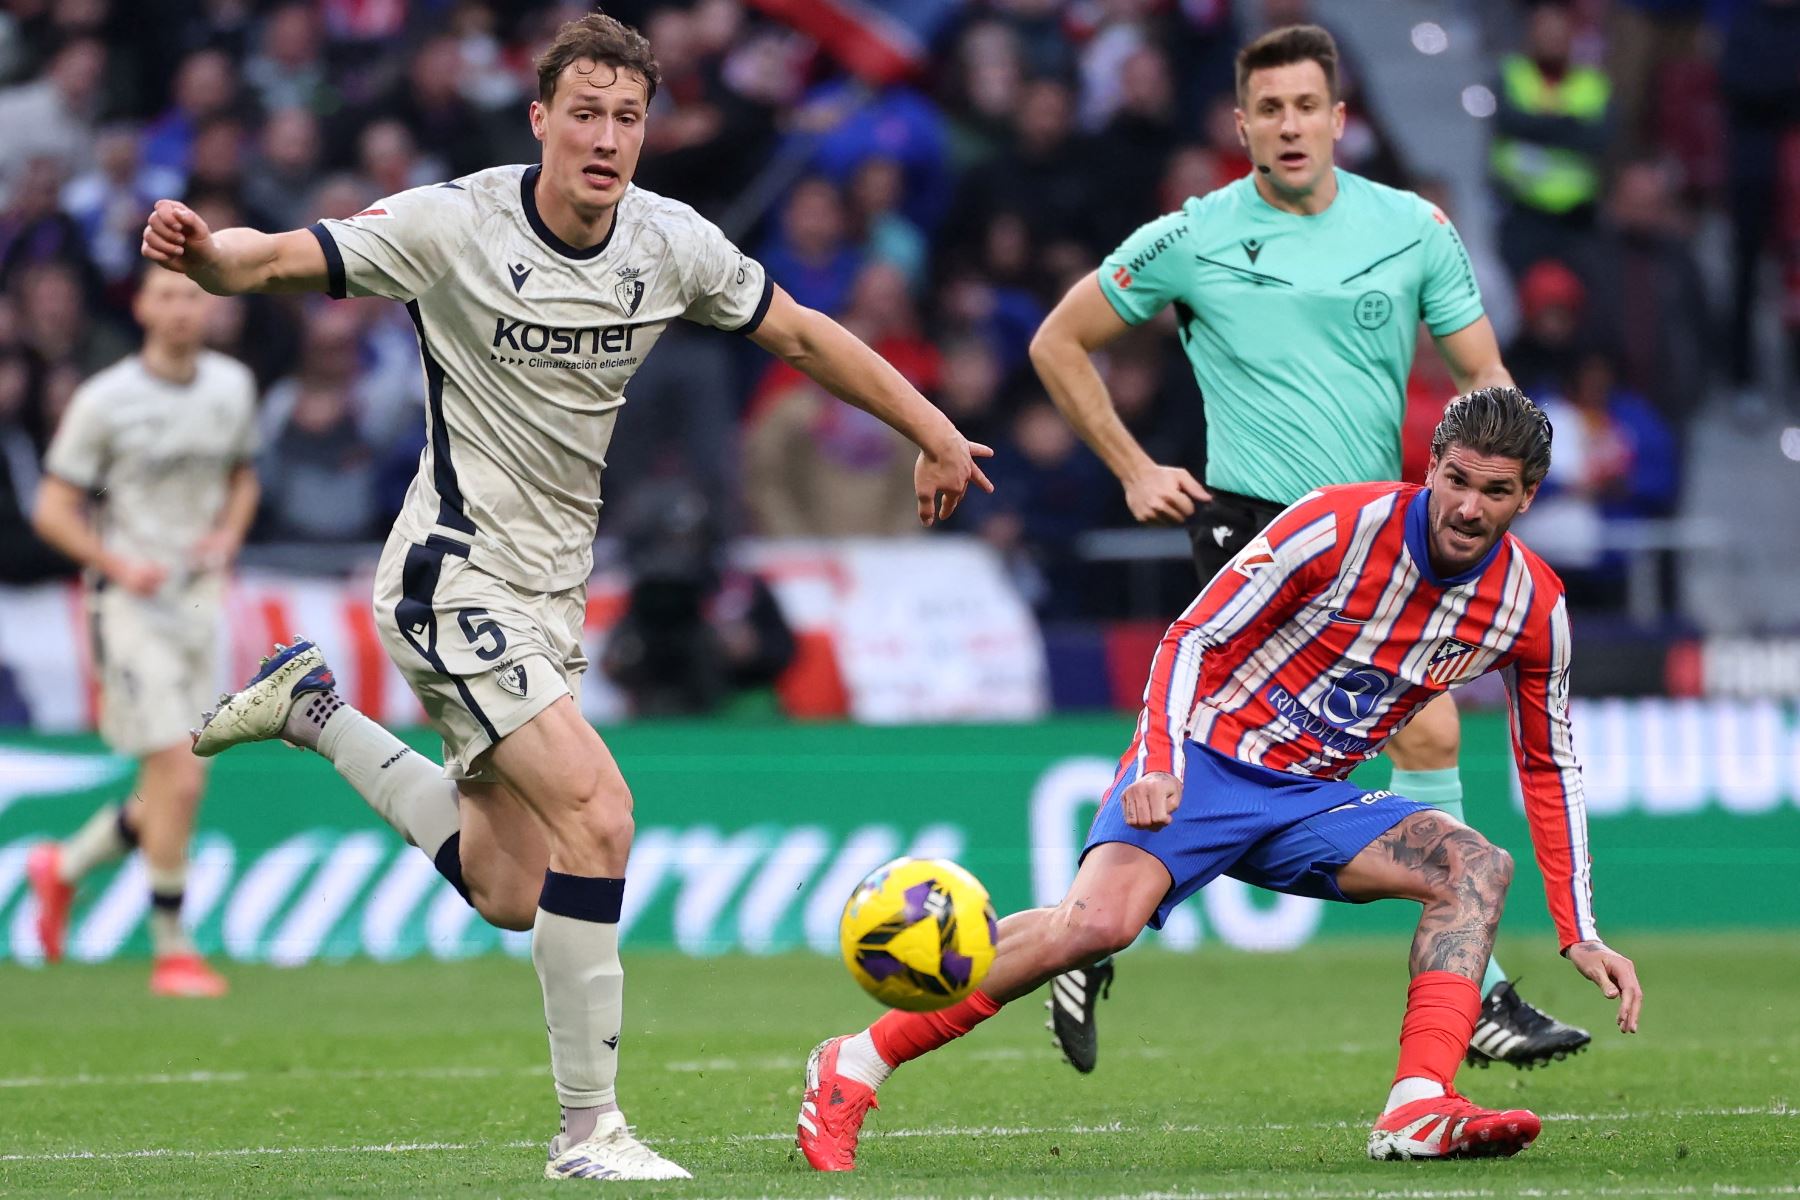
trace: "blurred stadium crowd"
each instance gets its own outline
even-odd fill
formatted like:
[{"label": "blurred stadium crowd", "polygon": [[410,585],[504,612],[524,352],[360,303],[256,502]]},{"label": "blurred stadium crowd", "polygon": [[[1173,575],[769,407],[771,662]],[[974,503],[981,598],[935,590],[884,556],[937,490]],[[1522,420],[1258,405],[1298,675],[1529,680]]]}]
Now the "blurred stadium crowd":
[{"label": "blurred stadium crowd", "polygon": [[[917,5],[932,51],[918,69],[880,80],[810,26],[805,4],[621,0],[605,8],[648,33],[664,71],[637,183],[687,200],[720,224],[801,302],[837,315],[997,455],[990,470],[1000,490],[951,522],[996,544],[1043,615],[1092,615],[1117,599],[1102,569],[1078,559],[1080,534],[1131,524],[1118,487],[1049,405],[1026,360],[1027,341],[1051,303],[1136,225],[1248,170],[1232,125],[1232,53],[1264,27],[1332,16],[1302,0],[940,0]],[[532,51],[583,5],[461,0],[6,0],[0,22],[0,582],[31,583],[68,570],[26,525],[41,452],[75,386],[136,344],[127,309],[143,218],[157,196],[182,197],[213,225],[281,229],[354,213],[385,193],[536,155],[523,110],[535,91]],[[1486,130],[1494,229],[1471,236],[1489,303],[1515,377],[1552,410],[1559,436],[1551,490],[1572,523],[1673,513],[1681,496],[1684,437],[1695,412],[1713,400],[1774,407],[1800,353],[1800,4],[1779,0],[1579,0],[1573,4],[1443,4],[1484,36],[1491,84],[1464,105]],[[606,482],[626,512],[639,488],[666,506],[667,482],[701,496],[721,535],[920,535],[905,496],[912,453],[894,433],[736,340],[682,328],[635,377]],[[334,547],[378,539],[396,510],[423,443],[423,387],[411,322],[398,304],[254,296],[219,303],[213,344],[251,365],[261,384],[263,502],[254,541]],[[1205,423],[1170,324],[1155,324],[1108,351],[1102,370],[1127,424],[1158,459],[1202,469]],[[1359,58],[1354,28],[1339,28],[1350,120],[1339,164],[1438,199],[1471,233],[1444,180],[1418,171],[1369,97],[1382,63]],[[1577,536],[1561,556],[1579,602],[1619,604],[1618,563]],[[1452,384],[1427,348],[1409,387],[1409,474]],[[1695,233],[1711,223],[1730,265],[1704,279]],[[1753,336],[1771,305],[1781,312],[1781,338]]]}]

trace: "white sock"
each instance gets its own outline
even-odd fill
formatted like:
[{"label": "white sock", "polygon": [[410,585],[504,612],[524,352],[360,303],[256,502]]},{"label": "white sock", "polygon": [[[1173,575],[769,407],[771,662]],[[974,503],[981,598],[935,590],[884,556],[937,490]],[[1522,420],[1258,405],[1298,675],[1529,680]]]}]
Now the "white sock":
[{"label": "white sock", "polygon": [[123,857],[134,845],[120,830],[122,806],[106,805],[99,809],[72,835],[59,845],[59,874],[63,883],[75,884],[90,870]]},{"label": "white sock", "polygon": [[409,748],[381,725],[350,706],[340,704],[324,723],[315,748],[390,826],[432,858],[460,828],[455,784],[444,777],[441,766]]},{"label": "white sock", "polygon": [[1446,1088],[1438,1081],[1422,1077],[1407,1077],[1396,1081],[1390,1091],[1383,1115],[1403,1105],[1424,1099],[1440,1097],[1446,1094]]},{"label": "white sock", "polygon": [[150,927],[153,955],[159,958],[171,955],[194,953],[194,946],[182,922],[181,913],[188,867],[183,863],[175,867],[163,869],[149,868],[148,873],[152,902]]},{"label": "white sock", "polygon": [[532,956],[542,988],[555,1086],[563,1111],[564,1124],[575,1141],[581,1125],[591,1129],[595,1112],[616,1106],[615,1086],[622,1017],[623,972],[618,953],[618,915],[624,880],[580,877],[549,871],[534,924]]},{"label": "white sock", "polygon": [[891,1074],[894,1068],[883,1059],[876,1049],[870,1034],[866,1029],[845,1040],[839,1047],[837,1064],[839,1072],[849,1078],[871,1088],[878,1088]]}]

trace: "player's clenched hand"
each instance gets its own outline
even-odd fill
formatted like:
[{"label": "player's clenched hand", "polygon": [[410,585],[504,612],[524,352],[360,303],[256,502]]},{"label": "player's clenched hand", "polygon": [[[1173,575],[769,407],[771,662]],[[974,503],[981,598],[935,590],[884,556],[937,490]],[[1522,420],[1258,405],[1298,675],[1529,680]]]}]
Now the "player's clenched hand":
[{"label": "player's clenched hand", "polygon": [[1196,501],[1210,501],[1211,495],[1188,470],[1177,467],[1155,465],[1125,482],[1126,500],[1132,516],[1141,523],[1180,524],[1194,515]]},{"label": "player's clenched hand", "polygon": [[141,254],[147,259],[169,269],[186,274],[210,264],[217,256],[211,233],[205,222],[187,206],[177,201],[163,199],[157,201],[147,222],[141,242]]},{"label": "player's clenched hand", "polygon": [[1577,943],[1568,948],[1566,955],[1576,969],[1596,984],[1608,998],[1618,998],[1620,1002],[1617,1024],[1623,1033],[1636,1033],[1643,995],[1633,962],[1596,939]]},{"label": "player's clenched hand", "polygon": [[1126,823],[1134,829],[1158,830],[1168,826],[1181,800],[1181,782],[1169,773],[1154,772],[1145,775],[1127,788],[1121,798]]},{"label": "player's clenched hand", "polygon": [[993,450],[985,445],[969,442],[958,434],[952,443],[942,450],[921,452],[915,464],[915,490],[920,521],[927,526],[952,515],[972,482],[990,494],[995,487],[973,459],[993,457]]}]

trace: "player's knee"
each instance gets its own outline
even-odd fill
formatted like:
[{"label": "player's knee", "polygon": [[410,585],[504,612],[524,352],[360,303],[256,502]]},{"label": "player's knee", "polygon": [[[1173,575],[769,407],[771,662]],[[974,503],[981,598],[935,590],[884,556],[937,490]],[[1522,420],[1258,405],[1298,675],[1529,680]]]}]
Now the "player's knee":
[{"label": "player's knee", "polygon": [[553,823],[552,833],[560,857],[567,860],[597,864],[622,859],[629,850],[635,830],[629,796],[593,795],[580,805],[564,813],[561,819]]},{"label": "player's knee", "polygon": [[1461,746],[1460,715],[1453,703],[1441,699],[1426,706],[1389,745],[1389,753],[1396,766],[1402,769],[1417,771],[1442,770],[1454,768],[1458,765]]},{"label": "player's knee", "polygon": [[1096,910],[1069,905],[1059,911],[1057,925],[1059,936],[1057,942],[1066,967],[1081,967],[1129,947],[1143,929],[1143,922],[1116,908]]},{"label": "player's knee", "polygon": [[1446,868],[1439,885],[1445,900],[1457,903],[1472,901],[1489,907],[1504,898],[1514,875],[1513,858],[1507,851],[1493,844],[1478,832],[1465,826],[1457,826],[1444,837],[1441,851]]}]

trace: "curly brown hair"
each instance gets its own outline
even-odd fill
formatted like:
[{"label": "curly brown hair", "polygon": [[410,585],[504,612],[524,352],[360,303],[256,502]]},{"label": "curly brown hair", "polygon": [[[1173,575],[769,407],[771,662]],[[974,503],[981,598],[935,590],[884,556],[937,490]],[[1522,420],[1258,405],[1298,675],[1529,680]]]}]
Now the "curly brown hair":
[{"label": "curly brown hair", "polygon": [[660,81],[660,70],[648,40],[634,28],[610,16],[596,12],[567,22],[560,28],[549,46],[535,61],[542,103],[549,106],[563,70],[572,63],[585,60],[638,74],[645,80],[647,90],[646,101],[653,99]]},{"label": "curly brown hair", "polygon": [[1454,398],[1448,405],[1431,441],[1431,456],[1440,460],[1451,446],[1460,445],[1480,455],[1518,459],[1522,464],[1522,483],[1528,489],[1545,479],[1551,462],[1553,431],[1549,417],[1517,388],[1506,386],[1489,386]]}]

